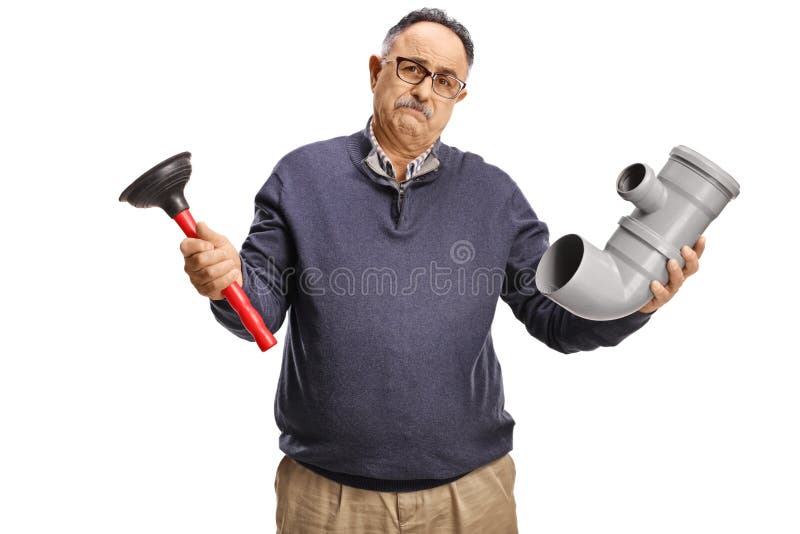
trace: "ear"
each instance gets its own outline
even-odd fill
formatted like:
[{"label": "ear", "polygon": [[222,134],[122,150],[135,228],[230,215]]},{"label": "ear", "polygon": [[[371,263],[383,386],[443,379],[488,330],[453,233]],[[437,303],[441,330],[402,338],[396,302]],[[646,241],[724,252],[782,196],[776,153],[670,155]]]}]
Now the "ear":
[{"label": "ear", "polygon": [[382,63],[380,57],[376,55],[372,55],[369,59],[370,82],[371,88],[373,92],[377,83],[377,79],[380,72],[382,68]]},{"label": "ear", "polygon": [[456,99],[456,103],[461,102],[467,95],[467,88],[463,89],[459,95]]}]

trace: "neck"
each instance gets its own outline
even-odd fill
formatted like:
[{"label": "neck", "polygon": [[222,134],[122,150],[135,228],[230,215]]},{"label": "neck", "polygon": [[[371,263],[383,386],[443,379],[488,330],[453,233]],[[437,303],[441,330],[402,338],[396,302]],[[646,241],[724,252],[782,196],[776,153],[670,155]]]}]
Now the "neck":
[{"label": "neck", "polygon": [[377,118],[373,115],[373,132],[381,148],[392,163],[398,180],[404,179],[407,165],[426,150],[433,144],[434,140],[420,140],[403,136],[402,137],[393,135],[383,127]]}]

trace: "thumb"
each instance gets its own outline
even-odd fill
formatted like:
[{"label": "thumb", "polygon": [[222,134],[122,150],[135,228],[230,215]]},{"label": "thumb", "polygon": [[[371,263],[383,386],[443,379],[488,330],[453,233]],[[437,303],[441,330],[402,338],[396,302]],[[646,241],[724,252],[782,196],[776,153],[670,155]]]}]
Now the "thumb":
[{"label": "thumb", "polygon": [[196,232],[199,238],[211,242],[215,247],[222,246],[228,243],[227,238],[211,229],[205,222],[198,222],[196,226]]}]

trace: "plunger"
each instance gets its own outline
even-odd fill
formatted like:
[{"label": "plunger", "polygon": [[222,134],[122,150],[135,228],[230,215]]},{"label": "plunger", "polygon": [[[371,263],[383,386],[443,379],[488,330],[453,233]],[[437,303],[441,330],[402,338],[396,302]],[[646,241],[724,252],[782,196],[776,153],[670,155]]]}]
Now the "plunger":
[{"label": "plunger", "polygon": [[[160,207],[178,224],[188,238],[197,238],[196,224],[184,195],[184,188],[190,177],[192,169],[189,152],[182,152],[158,164],[138,178],[125,189],[119,197],[119,201],[129,203],[137,208]],[[238,315],[244,326],[253,337],[261,351],[265,351],[276,344],[276,340],[237,282],[234,282],[221,292]]]}]

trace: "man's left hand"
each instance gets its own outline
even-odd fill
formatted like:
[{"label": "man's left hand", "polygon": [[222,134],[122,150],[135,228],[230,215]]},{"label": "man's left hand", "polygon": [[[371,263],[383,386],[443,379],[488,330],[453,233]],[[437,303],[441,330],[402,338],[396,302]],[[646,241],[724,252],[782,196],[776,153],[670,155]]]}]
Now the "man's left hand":
[{"label": "man's left hand", "polygon": [[662,285],[659,281],[655,280],[651,282],[650,288],[654,296],[647,304],[637,311],[644,313],[651,313],[658,309],[670,300],[677,292],[687,278],[697,272],[699,268],[699,260],[705,247],[705,240],[704,236],[700,236],[693,248],[685,245],[681,248],[681,254],[685,261],[685,264],[682,270],[676,259],[670,259],[667,263],[667,268],[669,275],[669,280],[666,286]]}]

